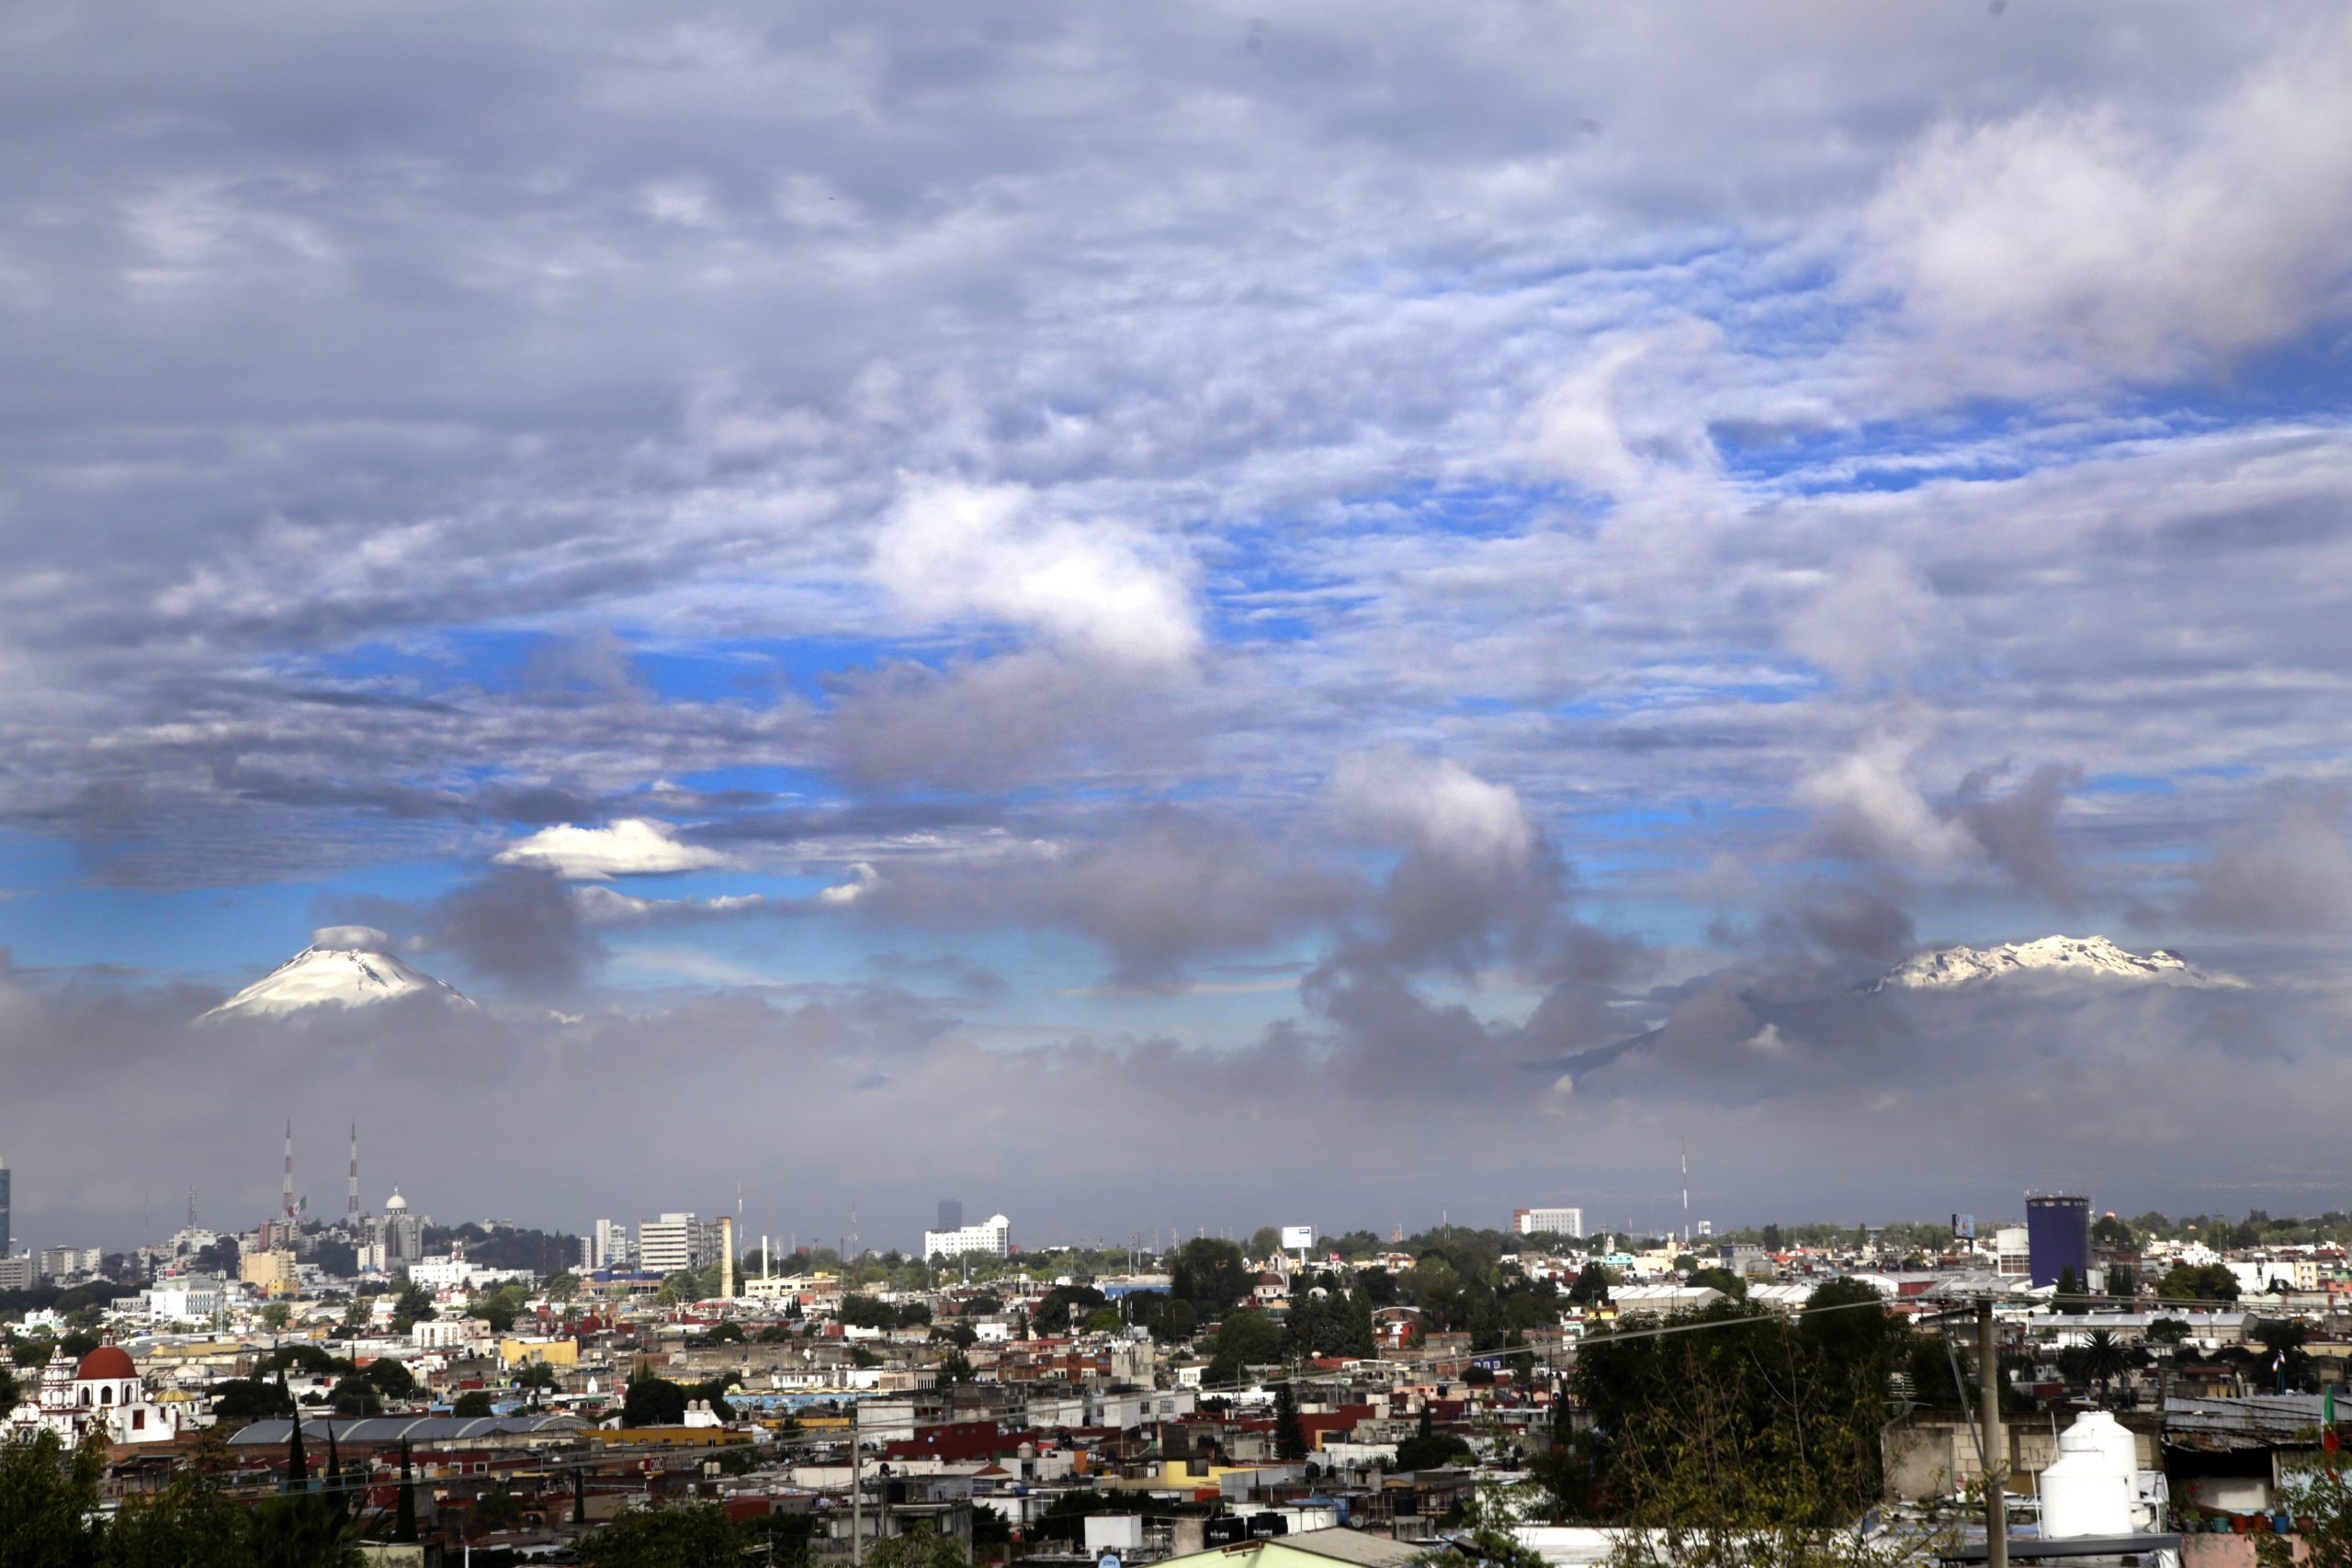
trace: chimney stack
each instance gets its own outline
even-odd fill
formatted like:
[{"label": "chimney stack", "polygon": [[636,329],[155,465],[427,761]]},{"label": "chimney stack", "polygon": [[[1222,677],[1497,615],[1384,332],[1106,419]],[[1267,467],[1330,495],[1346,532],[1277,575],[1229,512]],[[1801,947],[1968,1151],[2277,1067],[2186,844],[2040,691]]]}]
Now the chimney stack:
[{"label": "chimney stack", "polygon": [[730,1299],[735,1296],[735,1266],[734,1221],[732,1216],[721,1216],[720,1232],[722,1246],[722,1266],[720,1296]]}]

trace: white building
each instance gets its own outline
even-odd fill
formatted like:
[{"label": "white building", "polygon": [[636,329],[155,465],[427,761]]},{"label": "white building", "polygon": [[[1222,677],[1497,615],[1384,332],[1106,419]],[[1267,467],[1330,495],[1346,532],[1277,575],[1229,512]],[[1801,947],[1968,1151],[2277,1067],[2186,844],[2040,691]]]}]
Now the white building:
[{"label": "white building", "polygon": [[425,1217],[410,1213],[407,1202],[396,1187],[386,1202],[384,1213],[363,1220],[364,1244],[357,1249],[360,1268],[379,1272],[395,1272],[424,1258]]},{"label": "white building", "polygon": [[65,1280],[98,1272],[103,1266],[103,1249],[63,1247],[43,1249],[38,1256],[39,1271],[44,1280]]},{"label": "white building", "polygon": [[209,1320],[226,1306],[228,1299],[225,1281],[210,1276],[192,1275],[164,1280],[141,1293],[141,1308],[149,1318],[163,1320]]},{"label": "white building", "polygon": [[585,1270],[628,1269],[636,1263],[637,1252],[626,1223],[600,1218],[594,1222],[592,1231],[581,1238],[581,1267]]},{"label": "white building", "polygon": [[1997,1273],[2009,1276],[2030,1275],[2030,1234],[2026,1226],[2003,1226],[1996,1231],[1994,1241]]},{"label": "white building", "polygon": [[1004,1257],[1010,1254],[1010,1221],[1000,1213],[982,1224],[948,1230],[925,1231],[924,1258],[944,1256],[952,1258],[967,1255]]},{"label": "white building", "polygon": [[658,1221],[640,1222],[638,1226],[638,1260],[639,1269],[664,1274],[706,1269],[720,1261],[722,1250],[721,1227],[717,1221],[701,1221],[692,1213],[664,1213]]},{"label": "white building", "polygon": [[1585,1234],[1581,1207],[1537,1207],[1514,1211],[1512,1228],[1517,1235],[1527,1235],[1542,1234],[1564,1235],[1579,1238]]}]

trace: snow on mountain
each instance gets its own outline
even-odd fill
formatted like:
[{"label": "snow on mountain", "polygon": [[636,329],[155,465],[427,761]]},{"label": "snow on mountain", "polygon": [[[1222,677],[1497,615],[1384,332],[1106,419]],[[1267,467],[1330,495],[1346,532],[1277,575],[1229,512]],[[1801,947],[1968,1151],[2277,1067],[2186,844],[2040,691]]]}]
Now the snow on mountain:
[{"label": "snow on mountain", "polygon": [[2207,987],[2237,987],[2245,983],[2233,977],[2199,970],[2175,953],[2159,948],[2143,954],[2133,953],[2100,935],[2079,938],[2055,935],[1986,948],[1956,946],[1914,955],[1866,987],[1872,992],[1888,988],[1939,989],[2012,977],[2046,977],[2145,982]]},{"label": "snow on mountain", "polygon": [[390,937],[371,927],[324,927],[313,932],[311,945],[202,1016],[197,1021],[288,1015],[311,1008],[370,1006],[414,996],[426,996],[455,1008],[477,1010],[477,1004],[443,981],[414,969],[386,951]]}]

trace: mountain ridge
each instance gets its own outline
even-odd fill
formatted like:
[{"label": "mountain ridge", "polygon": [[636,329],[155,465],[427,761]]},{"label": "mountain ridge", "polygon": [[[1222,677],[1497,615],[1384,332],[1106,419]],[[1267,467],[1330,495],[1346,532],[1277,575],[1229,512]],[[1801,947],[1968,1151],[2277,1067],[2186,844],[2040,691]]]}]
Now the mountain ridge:
[{"label": "mountain ridge", "polygon": [[2054,935],[1981,948],[1962,944],[1915,953],[1862,988],[1871,993],[1891,989],[1946,989],[2016,977],[2088,979],[2210,987],[2243,987],[2245,983],[2233,976],[2199,969],[2176,952],[2159,947],[2138,954],[2099,934],[2081,938]]}]

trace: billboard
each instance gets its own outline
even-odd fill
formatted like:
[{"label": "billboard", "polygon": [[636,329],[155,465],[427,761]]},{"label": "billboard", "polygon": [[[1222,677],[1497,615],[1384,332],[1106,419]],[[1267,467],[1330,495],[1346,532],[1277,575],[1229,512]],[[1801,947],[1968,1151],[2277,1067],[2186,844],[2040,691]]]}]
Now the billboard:
[{"label": "billboard", "polygon": [[1282,1227],[1282,1246],[1284,1250],[1303,1249],[1311,1247],[1315,1241],[1315,1229],[1310,1225],[1288,1225]]}]

